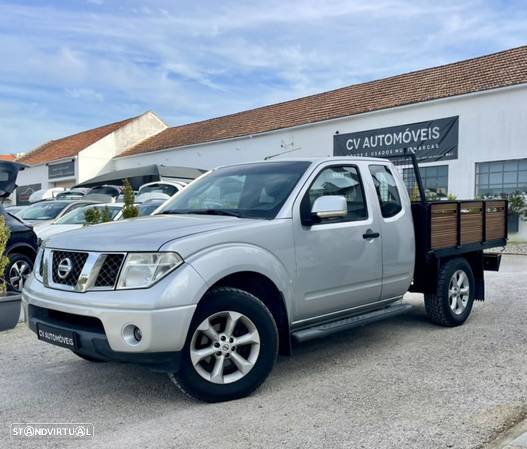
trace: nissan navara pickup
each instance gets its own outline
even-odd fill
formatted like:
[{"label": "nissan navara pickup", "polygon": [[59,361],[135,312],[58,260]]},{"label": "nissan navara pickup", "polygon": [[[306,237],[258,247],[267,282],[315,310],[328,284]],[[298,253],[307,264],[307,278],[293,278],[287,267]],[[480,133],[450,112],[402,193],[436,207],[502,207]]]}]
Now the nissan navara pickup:
[{"label": "nissan navara pickup", "polygon": [[91,362],[130,362],[168,373],[171,380],[186,393],[210,403],[243,397],[254,391],[270,374],[278,353],[291,354],[293,342],[302,342],[405,312],[410,306],[401,300],[408,290],[424,293],[425,310],[431,321],[443,326],[459,326],[468,319],[475,300],[484,300],[484,269],[498,270],[500,258],[482,250],[506,243],[506,201],[426,201],[418,175],[421,198],[412,202],[396,166],[386,159],[348,158],[277,160],[220,167],[203,175],[159,208],[154,216],[97,225],[56,235],[43,243],[36,258],[36,265],[22,292],[29,327],[40,340],[67,348],[80,357]]}]

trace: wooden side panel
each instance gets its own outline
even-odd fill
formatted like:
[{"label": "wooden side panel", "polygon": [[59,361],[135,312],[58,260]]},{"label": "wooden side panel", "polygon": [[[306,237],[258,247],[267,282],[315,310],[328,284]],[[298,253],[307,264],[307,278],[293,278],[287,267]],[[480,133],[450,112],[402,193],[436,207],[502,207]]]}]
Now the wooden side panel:
[{"label": "wooden side panel", "polygon": [[457,245],[457,204],[453,203],[449,203],[443,204],[439,203],[431,204],[431,248],[434,249],[445,248]]},{"label": "wooden side panel", "polygon": [[475,201],[473,202],[461,202],[461,234],[460,236],[461,244],[480,243],[483,239],[483,202],[479,201]]},{"label": "wooden side panel", "polygon": [[486,201],[486,241],[505,238],[507,237],[506,222],[506,216],[507,212],[506,207],[506,202],[503,200],[495,200],[491,201]]}]

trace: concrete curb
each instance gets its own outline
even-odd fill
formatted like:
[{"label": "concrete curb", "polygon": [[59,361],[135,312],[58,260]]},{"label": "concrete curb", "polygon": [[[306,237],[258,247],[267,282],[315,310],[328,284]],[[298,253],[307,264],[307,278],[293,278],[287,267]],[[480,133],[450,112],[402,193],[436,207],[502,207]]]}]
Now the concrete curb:
[{"label": "concrete curb", "polygon": [[482,449],[527,449],[527,419],[525,419],[514,426],[503,434],[497,439],[487,445],[483,446]]}]

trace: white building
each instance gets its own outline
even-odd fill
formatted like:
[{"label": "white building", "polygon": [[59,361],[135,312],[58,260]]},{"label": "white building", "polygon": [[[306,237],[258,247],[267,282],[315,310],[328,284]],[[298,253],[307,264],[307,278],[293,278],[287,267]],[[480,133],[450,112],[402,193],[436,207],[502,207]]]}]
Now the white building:
[{"label": "white building", "polygon": [[[350,86],[332,91],[199,122],[164,129],[164,123],[152,116],[151,137],[144,139],[146,132],[137,137],[137,142],[127,139],[111,150],[96,150],[89,156],[79,152],[68,158],[75,161],[75,182],[109,171],[153,164],[159,164],[209,169],[219,165],[258,160],[272,156],[330,156],[336,154],[384,156],[396,153],[403,148],[413,149],[422,161],[424,183],[429,194],[438,197],[454,194],[460,199],[527,191],[527,46],[490,55],[365,83]],[[21,180],[28,184],[44,178],[51,169],[46,164],[21,173]],[[513,238],[527,240],[527,222],[519,221],[519,233],[511,234]],[[415,184],[408,171],[403,171],[409,187]],[[73,174],[66,181],[73,184]],[[42,174],[33,176],[39,169]]]},{"label": "white building", "polygon": [[[154,163],[209,168],[224,164],[257,160],[280,154],[292,156],[329,156],[335,154],[392,154],[402,147],[414,148],[421,157],[434,156],[422,164],[424,183],[429,193],[441,197],[452,193],[460,199],[527,191],[527,46],[486,56],[361,84],[231,115],[167,129],[118,155],[114,160],[113,168],[120,169]],[[398,140],[406,130],[418,135],[421,128],[431,130],[422,132],[418,139]],[[527,222],[519,221],[520,231],[515,237],[527,240]],[[352,144],[360,139],[369,145],[357,148]],[[382,146],[376,138],[386,134],[386,140]],[[449,158],[436,160],[442,150]],[[408,183],[412,182],[405,171]]]},{"label": "white building", "polygon": [[18,204],[24,204],[31,193],[37,190],[55,187],[69,187],[93,177],[112,168],[114,157],[134,145],[166,129],[167,125],[152,112],[147,112],[142,115],[48,142],[17,159],[17,161],[30,166],[20,172],[17,179],[16,199]]}]

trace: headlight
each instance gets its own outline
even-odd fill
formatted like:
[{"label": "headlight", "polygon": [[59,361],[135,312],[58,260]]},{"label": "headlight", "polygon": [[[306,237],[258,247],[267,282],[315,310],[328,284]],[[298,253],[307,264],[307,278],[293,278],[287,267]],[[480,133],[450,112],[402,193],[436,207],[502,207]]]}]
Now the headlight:
[{"label": "headlight", "polygon": [[182,258],[176,253],[170,251],[165,253],[128,253],[120,274],[117,289],[147,288],[159,280],[183,263]]}]

